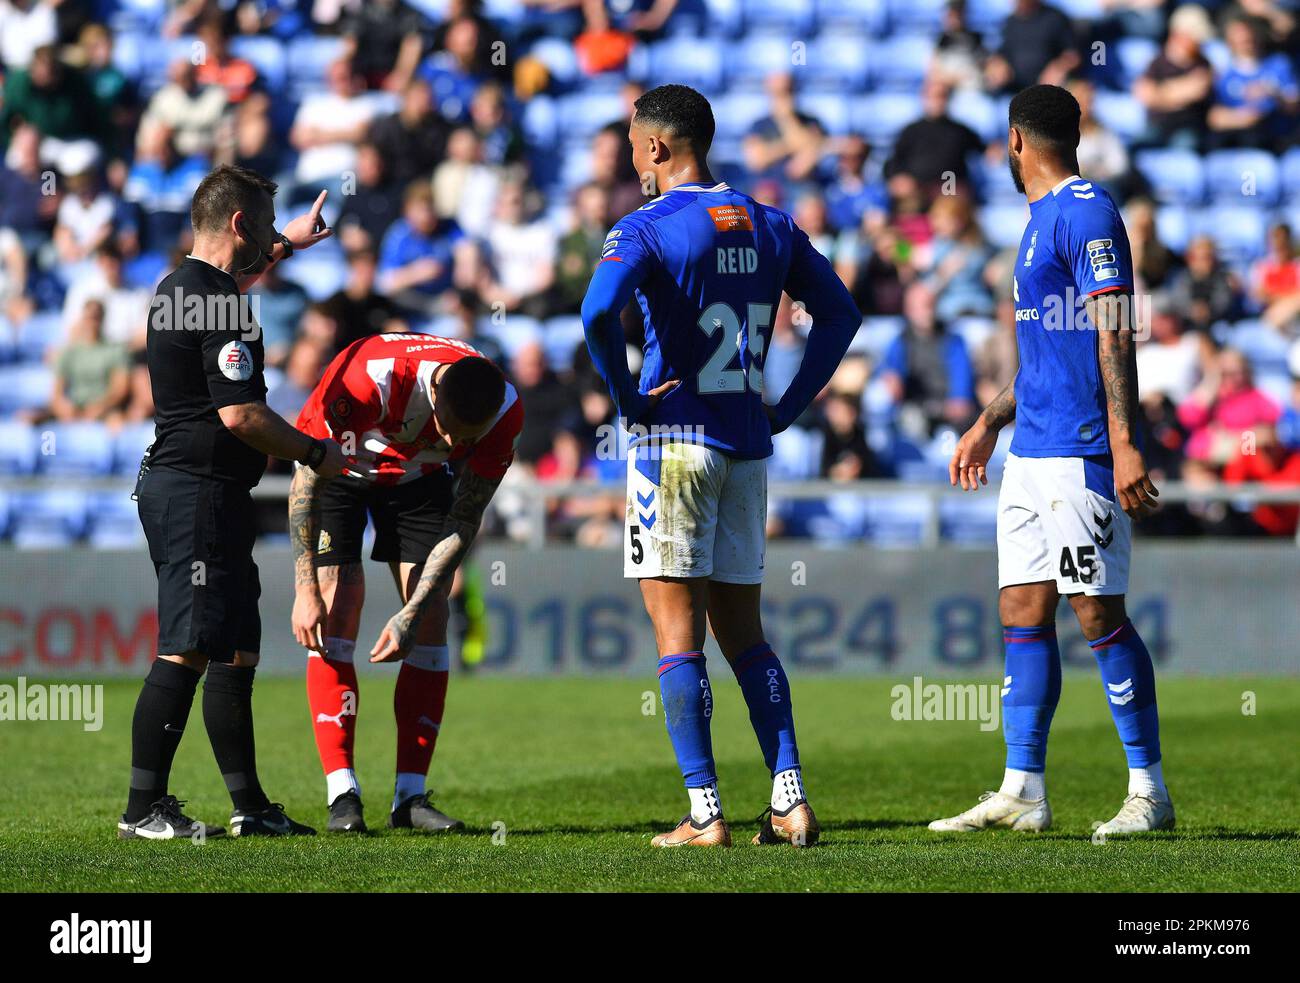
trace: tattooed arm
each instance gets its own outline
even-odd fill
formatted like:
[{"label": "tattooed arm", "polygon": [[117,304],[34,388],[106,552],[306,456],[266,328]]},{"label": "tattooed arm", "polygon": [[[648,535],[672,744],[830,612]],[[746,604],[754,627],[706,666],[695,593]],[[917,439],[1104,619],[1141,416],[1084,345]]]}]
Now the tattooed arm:
[{"label": "tattooed arm", "polygon": [[501,481],[484,478],[467,469],[460,479],[443,536],[432,549],[417,584],[405,606],[388,622],[371,652],[370,662],[396,661],[404,658],[414,641],[417,630],[431,599],[450,586],[454,572],[467,554],[480,526],[484,513]]},{"label": "tattooed arm", "polygon": [[322,485],[330,479],[324,478],[308,467],[295,467],[288,498],[288,523],[294,559],[295,583],[295,599],[291,619],[294,636],[299,643],[309,650],[324,654],[324,633],[327,614],[321,593],[314,564],[320,524],[319,492]]},{"label": "tattooed arm", "polygon": [[1084,305],[1098,334],[1098,362],[1106,399],[1109,438],[1114,467],[1115,486],[1119,504],[1131,517],[1139,517],[1155,511],[1158,492],[1148,473],[1142,456],[1137,447],[1136,432],[1139,412],[1137,390],[1136,341],[1130,317],[1133,302],[1127,293],[1113,292],[1089,297]]},{"label": "tattooed arm", "polygon": [[958,441],[949,465],[950,483],[955,486],[959,484],[963,490],[976,490],[980,484],[987,484],[987,466],[996,444],[998,434],[1002,428],[1015,419],[1016,403],[1013,379],[988,405],[974,424]]}]

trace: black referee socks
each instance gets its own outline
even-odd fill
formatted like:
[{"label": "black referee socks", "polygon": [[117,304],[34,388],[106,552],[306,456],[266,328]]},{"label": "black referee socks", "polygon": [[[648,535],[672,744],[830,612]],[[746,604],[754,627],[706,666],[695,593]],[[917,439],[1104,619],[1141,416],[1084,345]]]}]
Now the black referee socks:
[{"label": "black referee socks", "polygon": [[136,704],[132,728],[132,761],[129,797],[124,817],[127,822],[138,822],[149,815],[153,803],[166,794],[171,766],[185,727],[201,673],[171,661],[156,658],[147,676]]},{"label": "black referee socks", "polygon": [[208,666],[203,699],[203,716],[212,749],[236,811],[253,812],[267,808],[270,804],[261,787],[256,771],[255,741],[251,701],[253,684],[256,669],[212,662]]}]

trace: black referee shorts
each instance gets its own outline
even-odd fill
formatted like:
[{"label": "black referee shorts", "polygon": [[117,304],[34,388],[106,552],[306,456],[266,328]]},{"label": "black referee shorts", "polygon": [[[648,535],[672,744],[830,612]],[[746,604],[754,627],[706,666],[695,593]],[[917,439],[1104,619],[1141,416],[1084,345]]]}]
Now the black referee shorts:
[{"label": "black referee shorts", "polygon": [[367,515],[374,521],[375,537],[370,559],[385,563],[400,562],[423,563],[439,538],[452,503],[454,479],[449,471],[441,470],[401,484],[381,486],[355,478],[343,477],[327,482],[320,491],[320,535],[314,563],[318,567],[360,563]]},{"label": "black referee shorts", "polygon": [[231,662],[236,651],[259,653],[261,639],[259,574],[251,554],[256,536],[256,518],[249,489],[237,484],[189,474],[164,467],[153,467],[143,475],[137,487],[139,513],[158,580],[159,655],[198,652],[217,662]]}]

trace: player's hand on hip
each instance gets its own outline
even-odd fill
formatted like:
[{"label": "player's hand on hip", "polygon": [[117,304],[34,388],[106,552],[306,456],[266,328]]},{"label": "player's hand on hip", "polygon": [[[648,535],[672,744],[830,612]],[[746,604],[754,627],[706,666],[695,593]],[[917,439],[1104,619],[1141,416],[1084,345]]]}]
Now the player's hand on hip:
[{"label": "player's hand on hip", "polygon": [[325,458],[313,469],[321,478],[336,478],[347,468],[347,460],[339,444],[332,440],[326,438],[323,442],[326,448]]},{"label": "player's hand on hip", "polygon": [[370,662],[375,663],[399,661],[405,658],[412,646],[416,632],[416,622],[412,615],[405,608],[389,620],[372,649],[370,655]]},{"label": "player's hand on hip", "polygon": [[311,651],[324,655],[325,650],[324,633],[327,617],[327,610],[318,588],[297,591],[292,611],[291,623],[294,636],[298,644]]},{"label": "player's hand on hip", "polygon": [[321,212],[328,191],[322,190],[309,211],[292,219],[283,229],[283,234],[292,244],[295,251],[305,249],[333,235],[333,230],[326,226],[321,216]]},{"label": "player's hand on hip", "polygon": [[680,385],[680,380],[670,380],[652,389],[648,392],[643,414],[654,408],[666,395]]},{"label": "player's hand on hip", "polygon": [[1158,490],[1149,475],[1141,453],[1132,444],[1124,444],[1111,448],[1114,467],[1115,489],[1120,507],[1132,518],[1139,518],[1152,514],[1158,507]]},{"label": "player's hand on hip", "polygon": [[977,421],[958,441],[949,464],[950,483],[967,491],[977,490],[980,484],[987,485],[987,466],[996,445],[997,432],[989,429],[982,421]]}]

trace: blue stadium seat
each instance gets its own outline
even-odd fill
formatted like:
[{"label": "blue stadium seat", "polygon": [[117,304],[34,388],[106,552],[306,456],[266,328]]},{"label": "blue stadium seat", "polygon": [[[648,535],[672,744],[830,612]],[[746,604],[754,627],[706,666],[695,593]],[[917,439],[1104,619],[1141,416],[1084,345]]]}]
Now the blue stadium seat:
[{"label": "blue stadium seat", "polygon": [[536,319],[519,315],[508,315],[499,321],[490,316],[481,318],[478,323],[477,332],[493,339],[501,345],[507,357],[513,359],[517,353],[525,344],[543,340],[544,336],[542,323]]},{"label": "blue stadium seat", "polygon": [[536,95],[524,105],[520,123],[526,140],[534,146],[551,147],[559,136],[558,110],[555,100],[545,95]]},{"label": "blue stadium seat", "polygon": [[53,374],[49,368],[39,364],[0,367],[0,414],[9,414],[26,409],[34,410],[46,407],[49,402],[53,386]]},{"label": "blue stadium seat", "polygon": [[137,473],[145,450],[152,444],[155,434],[154,423],[147,422],[128,425],[122,428],[115,437],[113,453],[114,461],[114,472],[121,475],[134,477]]},{"label": "blue stadium seat", "polygon": [[230,41],[231,54],[249,61],[256,68],[263,83],[269,92],[276,93],[282,90],[286,83],[287,71],[287,51],[278,39],[268,36],[237,36]]},{"label": "blue stadium seat", "polygon": [[1205,178],[1203,162],[1200,156],[1193,151],[1184,149],[1162,148],[1141,150],[1135,156],[1134,163],[1136,168],[1152,187],[1156,200],[1161,202],[1193,205],[1201,202],[1204,198]]},{"label": "blue stadium seat", "polygon": [[743,137],[757,121],[767,114],[769,107],[769,100],[760,90],[732,90],[713,101],[716,121],[718,140]]},{"label": "blue stadium seat", "polygon": [[818,120],[827,132],[833,135],[843,135],[851,129],[849,103],[844,98],[842,92],[804,92],[799,99],[799,108]]},{"label": "blue stadium seat", "polygon": [[692,86],[706,92],[713,91],[720,85],[722,76],[722,61],[719,57],[717,41],[699,37],[678,36],[669,38],[654,44],[650,47],[647,67],[650,84],[655,85],[673,82]]},{"label": "blue stadium seat", "polygon": [[1215,240],[1222,258],[1229,263],[1246,263],[1256,258],[1264,252],[1268,216],[1260,210],[1246,205],[1217,206],[1200,211],[1194,216],[1193,227],[1196,232],[1212,236]]},{"label": "blue stadium seat", "polygon": [[138,80],[144,71],[145,49],[150,42],[146,35],[129,31],[114,33],[113,41],[112,64],[131,81]]},{"label": "blue stadium seat", "polygon": [[935,35],[939,30],[947,0],[886,0],[890,24],[895,30],[925,32]]},{"label": "blue stadium seat", "polygon": [[942,496],[939,501],[940,536],[954,544],[970,546],[992,546],[996,541],[997,515],[997,496],[990,494],[960,495],[955,494]]},{"label": "blue stadium seat", "polygon": [[915,92],[923,81],[929,66],[933,51],[934,43],[932,38],[919,35],[895,35],[872,44],[870,52],[872,77],[883,87]]},{"label": "blue stadium seat", "polygon": [[986,142],[991,142],[1005,135],[1006,127],[1005,113],[1001,112],[999,104],[987,95],[976,90],[962,89],[954,92],[950,100],[949,109],[951,117],[970,127]]},{"label": "blue stadium seat", "polygon": [[816,478],[820,471],[821,457],[824,440],[821,433],[794,426],[773,437],[773,454],[768,463],[769,479],[775,481],[796,481]]},{"label": "blue stadium seat", "polygon": [[1131,140],[1138,137],[1145,131],[1147,123],[1145,108],[1128,92],[1112,92],[1100,89],[1095,94],[1094,112],[1099,122],[1104,126],[1126,140]]},{"label": "blue stadium seat", "polygon": [[617,91],[605,92],[579,92],[563,97],[559,104],[560,131],[568,141],[581,141],[590,136],[605,125],[623,118],[624,107],[622,97]]},{"label": "blue stadium seat", "polygon": [[1181,253],[1185,248],[1194,234],[1192,217],[1196,213],[1180,205],[1167,205],[1157,209],[1156,224],[1158,234],[1162,242],[1171,249]]},{"label": "blue stadium seat", "polygon": [[751,35],[741,40],[724,61],[723,69],[729,85],[739,82],[746,83],[757,83],[774,73],[796,71],[793,62],[792,38],[784,34],[761,33]]},{"label": "blue stadium seat", "polygon": [[123,487],[116,489],[90,493],[88,505],[89,544],[97,549],[138,549],[144,546],[146,541],[139,518],[136,503],[130,498],[130,488]]},{"label": "blue stadium seat", "polygon": [[1127,91],[1144,72],[1159,53],[1160,47],[1157,42],[1149,38],[1133,37],[1123,37],[1114,42],[1115,63],[1111,66],[1115,71],[1112,77],[1119,88]]},{"label": "blue stadium seat", "polygon": [[1010,14],[1014,5],[1013,0],[971,0],[967,5],[967,22],[972,30],[985,34],[1000,30],[1002,24]]},{"label": "blue stadium seat", "polygon": [[163,39],[153,40],[141,49],[141,86],[146,96],[161,87],[167,79],[169,65],[179,60],[190,60],[197,51],[198,38],[193,35],[189,35],[168,40]]},{"label": "blue stadium seat", "polygon": [[544,322],[542,333],[543,344],[546,351],[548,363],[558,369],[572,368],[575,351],[585,343],[585,336],[581,317],[576,315],[552,317]]},{"label": "blue stadium seat", "polygon": [[1293,201],[1300,201],[1300,147],[1293,147],[1285,153],[1281,160],[1280,167],[1282,187],[1285,197]]},{"label": "blue stadium seat", "polygon": [[850,345],[849,352],[869,354],[874,360],[878,360],[904,327],[904,321],[902,317],[890,315],[875,315],[866,317]]},{"label": "blue stadium seat", "polygon": [[870,67],[870,42],[865,36],[845,30],[824,32],[810,44],[803,75],[811,83],[823,86],[840,86],[838,94],[842,102],[847,106],[844,87],[851,91],[862,89],[867,83]]},{"label": "blue stadium seat", "polygon": [[1005,159],[990,163],[984,156],[974,161],[972,172],[974,180],[982,195],[983,200],[990,204],[1024,204],[1024,195],[1016,188]]},{"label": "blue stadium seat", "polygon": [[10,494],[0,487],[0,540],[3,540],[8,534],[11,523],[13,511]]},{"label": "blue stadium seat", "polygon": [[888,6],[886,0],[817,0],[816,6],[817,18],[820,27],[824,34],[830,29],[849,29],[878,36],[884,34],[888,26]]},{"label": "blue stadium seat", "polygon": [[969,352],[973,355],[988,339],[997,329],[997,324],[995,320],[987,317],[968,316],[956,319],[949,326],[949,330],[962,338]]},{"label": "blue stadium seat", "polygon": [[16,493],[12,499],[11,535],[15,546],[25,549],[49,549],[65,547],[83,536],[87,523],[87,492],[72,488],[47,488],[35,491]]},{"label": "blue stadium seat", "polygon": [[528,54],[544,64],[547,68],[553,81],[563,87],[571,84],[578,80],[581,74],[575,50],[571,42],[559,38],[545,37],[537,40],[529,50]]},{"label": "blue stadium seat", "polygon": [[284,278],[302,287],[313,301],[324,300],[342,288],[346,281],[347,273],[346,267],[342,261],[324,256],[316,256],[311,253],[305,253],[300,256],[295,256],[295,262],[285,266],[283,274]]},{"label": "blue stadium seat", "polygon": [[341,55],[343,48],[342,38],[311,35],[302,35],[292,39],[288,44],[284,56],[287,66],[293,94],[299,99],[308,92],[322,87],[328,66]]},{"label": "blue stadium seat", "polygon": [[760,29],[779,28],[801,35],[807,36],[815,21],[816,12],[814,0],[745,0],[743,6],[744,16],[747,26]]},{"label": "blue stadium seat", "polygon": [[921,116],[920,98],[914,93],[884,92],[871,94],[851,102],[852,126],[854,130],[861,133],[878,149],[891,145],[904,127]]},{"label": "blue stadium seat", "polygon": [[48,476],[99,476],[111,473],[114,459],[113,435],[104,424],[96,422],[72,422],[46,425],[41,428],[43,441],[48,439],[49,452],[41,455],[39,469]]},{"label": "blue stadium seat", "polygon": [[912,495],[890,495],[886,496],[871,496],[865,500],[864,510],[868,525],[867,539],[875,545],[887,548],[914,548],[923,542],[927,525],[931,514],[931,505],[928,499]]},{"label": "blue stadium seat", "polygon": [[1028,209],[1024,202],[1018,203],[990,204],[982,207],[979,211],[979,222],[989,242],[999,249],[1017,247],[1028,221]]},{"label": "blue stadium seat", "polygon": [[1225,339],[1228,346],[1238,349],[1248,358],[1257,375],[1285,375],[1287,371],[1287,359],[1290,343],[1277,331],[1262,321],[1249,320],[1238,322],[1229,329]]},{"label": "blue stadium seat", "polygon": [[16,327],[15,336],[17,354],[20,359],[37,362],[44,360],[48,352],[66,341],[67,327],[60,311],[37,311]]},{"label": "blue stadium seat", "polygon": [[30,475],[37,469],[40,439],[36,428],[24,422],[9,420],[0,420],[0,475]]},{"label": "blue stadium seat", "polygon": [[1216,205],[1249,205],[1271,207],[1278,199],[1281,191],[1281,175],[1277,159],[1268,151],[1253,149],[1215,151],[1205,158],[1205,171],[1207,188]]},{"label": "blue stadium seat", "polygon": [[1072,19],[1078,21],[1095,21],[1100,19],[1106,11],[1102,0],[1057,0],[1055,6]]}]

